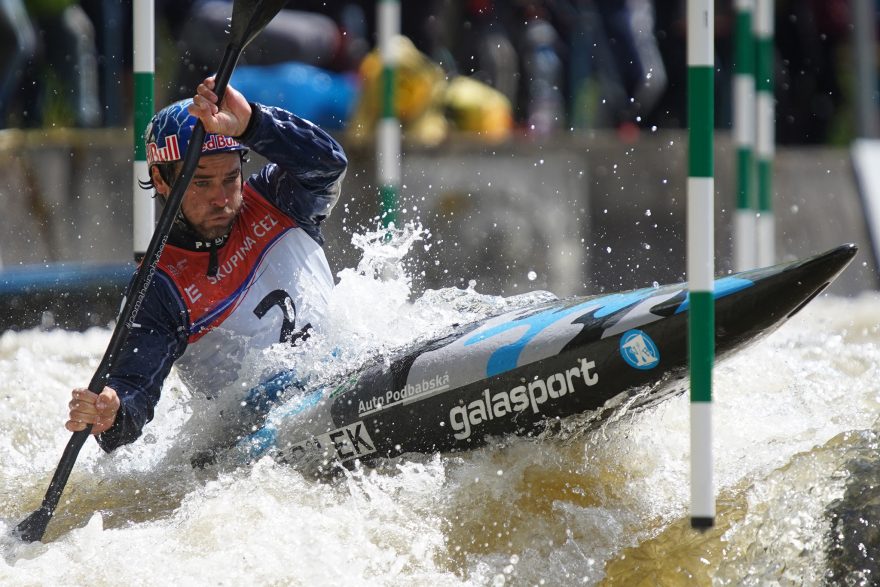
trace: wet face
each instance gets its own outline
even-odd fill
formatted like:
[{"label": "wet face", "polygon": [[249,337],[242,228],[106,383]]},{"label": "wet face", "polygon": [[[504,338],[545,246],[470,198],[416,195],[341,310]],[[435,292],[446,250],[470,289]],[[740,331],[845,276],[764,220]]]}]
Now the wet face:
[{"label": "wet face", "polygon": [[[226,235],[242,204],[242,181],[241,158],[237,151],[202,156],[182,201],[181,210],[187,220],[201,237],[208,240]],[[157,191],[165,197],[170,196],[171,188],[159,177],[158,170],[153,167],[153,180]]]}]

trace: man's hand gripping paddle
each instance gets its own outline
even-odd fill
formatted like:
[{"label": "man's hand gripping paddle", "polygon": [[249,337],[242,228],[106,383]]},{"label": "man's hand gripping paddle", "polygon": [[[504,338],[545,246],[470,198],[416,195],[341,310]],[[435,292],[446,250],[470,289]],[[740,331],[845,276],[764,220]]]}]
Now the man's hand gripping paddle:
[{"label": "man's hand gripping paddle", "polygon": [[[136,275],[130,296],[126,299],[107,349],[88,387],[91,392],[98,394],[103,390],[114,360],[120,351],[131,329],[136,312],[142,302],[171,229],[180,208],[184,195],[197,166],[206,131],[200,120],[195,127],[183,160],[181,173],[174,185],[160,217],[140,267]],[[221,101],[235,66],[243,50],[286,4],[286,0],[234,0],[230,29],[230,39],[215,78],[215,92]],[[90,424],[82,431],[74,432],[65,449],[40,507],[16,526],[13,533],[26,542],[40,541],[57,506],[78,454],[91,432]]]}]

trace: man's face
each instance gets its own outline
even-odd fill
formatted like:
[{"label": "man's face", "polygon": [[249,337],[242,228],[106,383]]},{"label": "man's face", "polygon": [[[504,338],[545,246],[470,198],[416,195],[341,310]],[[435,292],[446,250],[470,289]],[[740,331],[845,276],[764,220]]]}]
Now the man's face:
[{"label": "man's face", "polygon": [[[207,240],[224,236],[229,230],[242,205],[242,181],[241,158],[238,152],[227,152],[211,155],[202,156],[182,201],[181,210],[188,221],[200,236]],[[154,173],[154,183],[156,189],[166,197],[170,195],[171,187],[162,181],[156,182],[159,173]]]}]

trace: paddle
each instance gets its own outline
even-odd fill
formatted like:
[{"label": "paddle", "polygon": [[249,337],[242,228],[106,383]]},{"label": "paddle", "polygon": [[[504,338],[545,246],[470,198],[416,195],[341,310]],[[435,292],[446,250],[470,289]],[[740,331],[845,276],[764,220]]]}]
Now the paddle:
[{"label": "paddle", "polygon": [[[133,325],[133,320],[143,300],[174,221],[181,205],[186,190],[197,166],[206,131],[200,120],[193,131],[182,165],[182,169],[161,214],[142,263],[136,274],[132,288],[121,312],[107,349],[88,387],[94,393],[100,393],[104,388],[115,358],[120,351]],[[234,68],[243,50],[282,8],[287,0],[234,0],[230,29],[230,38],[215,78],[214,92],[222,99]],[[90,435],[92,426],[88,425],[84,430],[73,433],[65,449],[40,507],[17,525],[14,532],[22,541],[31,542],[41,539],[57,506],[78,454],[85,441]]]}]

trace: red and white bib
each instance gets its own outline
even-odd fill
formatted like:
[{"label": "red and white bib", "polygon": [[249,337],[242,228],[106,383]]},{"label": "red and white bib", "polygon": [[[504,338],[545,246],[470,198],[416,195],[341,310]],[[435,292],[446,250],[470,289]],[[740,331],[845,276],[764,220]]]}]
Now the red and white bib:
[{"label": "red and white bib", "polygon": [[255,381],[260,377],[258,364],[253,366],[253,373],[244,372],[244,368],[264,350],[283,339],[288,340],[308,324],[315,325],[321,320],[334,283],[323,249],[289,217],[280,211],[247,184],[243,191],[243,204],[226,243],[218,252],[218,270],[215,276],[206,275],[207,255],[169,245],[164,248],[158,267],[172,279],[189,312],[189,345],[183,356],[175,363],[181,377],[191,389],[211,396],[238,379]]}]

